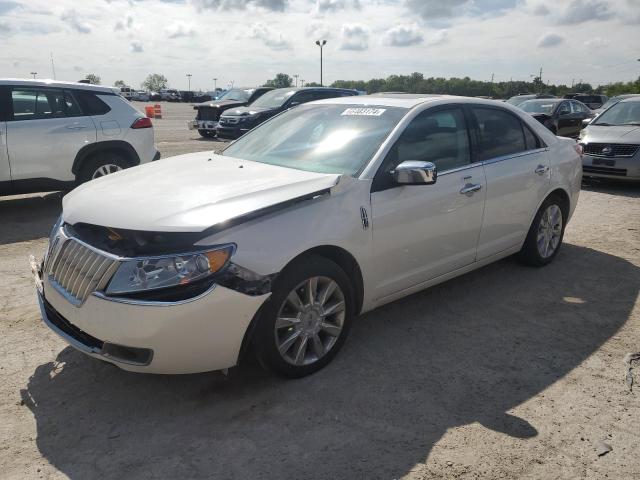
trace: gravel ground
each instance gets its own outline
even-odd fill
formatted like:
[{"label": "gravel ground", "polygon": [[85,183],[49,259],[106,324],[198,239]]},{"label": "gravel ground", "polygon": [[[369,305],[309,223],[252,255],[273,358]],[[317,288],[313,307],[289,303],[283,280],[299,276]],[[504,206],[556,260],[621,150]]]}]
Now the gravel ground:
[{"label": "gravel ground", "polygon": [[[27,262],[28,254],[42,255],[49,229],[60,209],[60,193],[0,198],[0,477],[10,479],[39,478],[264,478],[357,479],[430,478],[625,479],[640,478],[640,385],[630,392],[625,355],[640,351],[640,185],[586,185],[575,215],[566,232],[565,244],[553,265],[543,269],[524,268],[510,258],[367,314],[357,320],[344,350],[328,368],[308,378],[289,382],[266,374],[250,360],[226,376],[216,373],[182,376],[156,376],[127,373],[74,351],[41,324]],[[188,105],[164,104],[166,119],[155,121],[157,143],[164,156],[220,147],[184,128],[192,113]],[[603,441],[613,449],[608,454],[597,456]],[[630,375],[640,383],[640,360]]]}]

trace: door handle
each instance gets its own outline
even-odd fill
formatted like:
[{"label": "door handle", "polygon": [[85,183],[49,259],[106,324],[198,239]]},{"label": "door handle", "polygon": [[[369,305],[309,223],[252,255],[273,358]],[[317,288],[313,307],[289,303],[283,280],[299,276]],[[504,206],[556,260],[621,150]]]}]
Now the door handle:
[{"label": "door handle", "polygon": [[70,124],[72,125],[67,125],[66,128],[72,130],[79,130],[87,128],[87,126],[86,125],[76,124]]},{"label": "door handle", "polygon": [[465,194],[463,195],[471,196],[476,192],[480,190],[481,190],[482,186],[481,184],[467,184],[460,190],[460,194]]},{"label": "door handle", "polygon": [[541,176],[545,174],[549,171],[549,167],[545,165],[537,165],[539,166],[535,169],[535,173]]}]

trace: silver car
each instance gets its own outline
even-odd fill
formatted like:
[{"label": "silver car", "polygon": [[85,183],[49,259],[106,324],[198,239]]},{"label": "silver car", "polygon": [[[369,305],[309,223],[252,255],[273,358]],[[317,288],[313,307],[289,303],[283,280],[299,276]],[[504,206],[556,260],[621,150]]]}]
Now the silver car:
[{"label": "silver car", "polygon": [[608,109],[598,117],[581,132],[579,141],[584,150],[583,163],[583,176],[619,179],[624,180],[640,180],[640,97],[633,97],[619,102]]}]

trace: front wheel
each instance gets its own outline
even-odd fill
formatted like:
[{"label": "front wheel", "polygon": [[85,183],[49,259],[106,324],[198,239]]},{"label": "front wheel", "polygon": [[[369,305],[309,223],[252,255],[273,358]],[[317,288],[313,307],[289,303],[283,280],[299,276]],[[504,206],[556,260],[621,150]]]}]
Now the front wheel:
[{"label": "front wheel", "polygon": [[542,266],[546,265],[552,261],[558,253],[562,243],[566,221],[566,217],[564,208],[564,203],[557,195],[552,195],[543,202],[533,221],[523,246],[519,254],[520,260],[524,263],[533,266]]},{"label": "front wheel", "polygon": [[336,263],[322,257],[311,256],[297,262],[284,270],[274,285],[272,296],[262,310],[253,339],[257,355],[260,361],[266,368],[284,376],[295,378],[305,376],[315,372],[327,365],[336,355],[344,343],[349,331],[354,310],[354,297],[352,287],[344,271]]}]

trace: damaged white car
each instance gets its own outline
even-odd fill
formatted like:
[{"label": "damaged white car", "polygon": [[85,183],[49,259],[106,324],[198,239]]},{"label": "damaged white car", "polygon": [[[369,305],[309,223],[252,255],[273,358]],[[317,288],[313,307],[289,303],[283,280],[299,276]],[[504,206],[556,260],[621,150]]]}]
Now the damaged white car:
[{"label": "damaged white car", "polygon": [[490,101],[450,97],[388,95],[339,98],[302,105],[279,115],[239,139],[220,154],[194,153],[126,170],[79,187],[64,198],[62,216],[53,229],[44,262],[33,265],[44,322],[76,349],[130,371],[161,373],[187,373],[232,368],[246,350],[252,349],[267,368],[293,378],[315,372],[333,359],[344,343],[354,316],[512,254],[535,266],[547,265],[558,253],[566,225],[577,203],[581,179],[580,150],[575,141],[556,137],[530,116],[510,106]]}]

